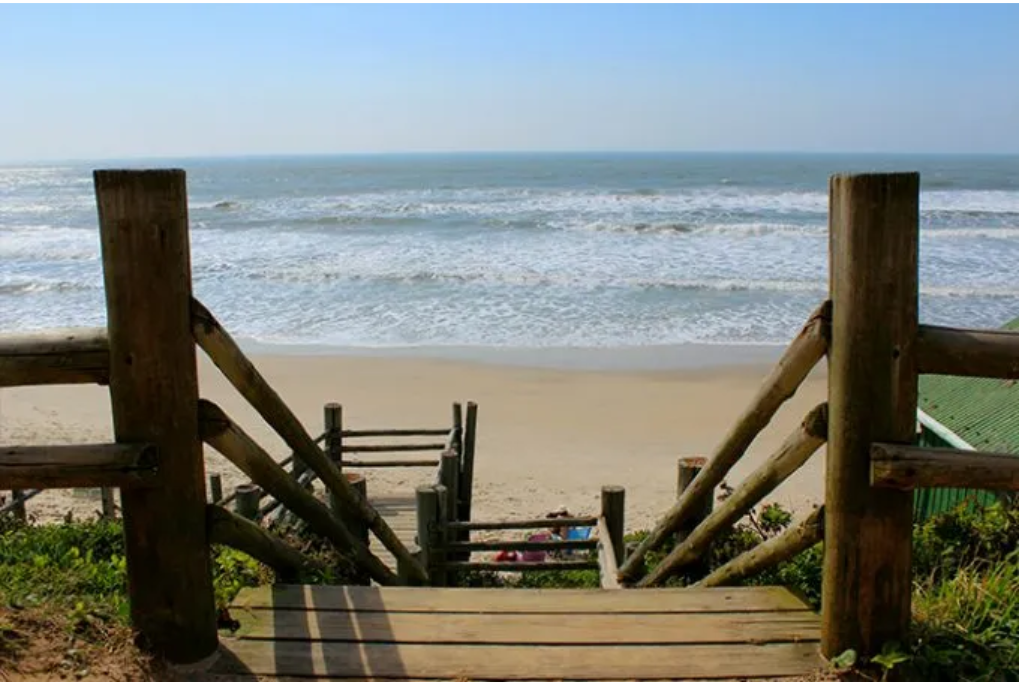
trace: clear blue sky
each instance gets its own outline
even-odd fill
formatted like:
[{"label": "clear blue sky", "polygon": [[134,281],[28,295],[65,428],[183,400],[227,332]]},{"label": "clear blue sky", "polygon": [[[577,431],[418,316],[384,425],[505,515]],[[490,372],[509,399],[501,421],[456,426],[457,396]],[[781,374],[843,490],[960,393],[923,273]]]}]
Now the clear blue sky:
[{"label": "clear blue sky", "polygon": [[0,6],[0,160],[355,152],[533,150],[636,150],[1017,152],[1019,141],[1018,7],[1014,5],[678,6],[5,6]]}]

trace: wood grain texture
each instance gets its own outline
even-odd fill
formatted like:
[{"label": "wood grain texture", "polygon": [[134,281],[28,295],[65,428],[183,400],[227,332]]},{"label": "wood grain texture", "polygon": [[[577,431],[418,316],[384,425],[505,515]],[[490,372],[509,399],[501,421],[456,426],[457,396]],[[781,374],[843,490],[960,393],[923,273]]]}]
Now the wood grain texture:
[{"label": "wood grain texture", "polygon": [[718,568],[694,586],[699,588],[734,585],[746,578],[757,574],[771,567],[788,560],[822,541],[824,537],[824,507],[819,506],[799,523],[788,528],[782,533],[738,556]]},{"label": "wood grain texture", "polygon": [[896,444],[874,443],[871,449],[872,464],[871,486],[904,490],[912,490],[916,488],[965,488],[1001,491],[1019,491],[1019,460],[1017,455],[1001,453],[918,447]]},{"label": "wood grain texture", "polygon": [[873,442],[911,443],[915,437],[918,375],[915,361],[918,317],[918,221],[919,177],[917,173],[832,176],[830,183],[830,294],[833,301],[832,330],[828,362],[829,444],[826,465],[826,537],[823,582],[823,651],[830,658],[850,648],[867,657],[877,653],[886,641],[903,641],[910,621],[912,496],[904,492],[870,487],[870,447]]},{"label": "wood grain texture", "polygon": [[148,645],[174,662],[190,662],[209,655],[217,646],[216,617],[205,525],[205,472],[197,420],[198,383],[195,348],[191,333],[191,271],[185,174],[183,170],[96,171],[94,175],[104,276],[109,340],[110,391],[115,438],[118,442],[155,444],[161,454],[159,486],[121,490],[128,575],[128,589],[133,623]]},{"label": "wood grain texture", "polygon": [[291,512],[305,521],[316,532],[329,540],[340,553],[351,558],[358,566],[381,584],[391,585],[397,582],[396,575],[380,562],[336,516],[278,464],[215,404],[202,400],[199,405],[202,439],[227,458],[255,482],[268,491]]},{"label": "wood grain texture", "polygon": [[552,613],[575,614],[622,612],[635,613],[675,613],[808,611],[807,605],[784,587],[661,588],[657,590],[622,590],[578,589],[568,590],[456,588],[434,589],[400,587],[385,588],[330,586],[277,585],[243,589],[233,603],[240,608],[356,611],[500,613]]},{"label": "wood grain texture", "polygon": [[924,374],[938,374],[993,378],[1015,380],[1019,378],[1019,336],[1017,332],[1001,330],[974,330],[925,325],[921,325],[918,330],[916,345],[918,372]]},{"label": "wood grain texture", "polygon": [[157,481],[158,455],[155,445],[119,444],[89,444],[77,445],[0,447],[0,480],[5,488],[88,488],[108,486],[126,488],[152,486]]},{"label": "wood grain texture", "polygon": [[559,618],[557,614],[512,614],[329,612],[250,610],[236,612],[241,627],[236,634],[237,638],[347,642],[392,642],[396,643],[553,645],[558,644],[716,644],[739,643],[762,644],[775,642],[818,641],[820,637],[820,621],[812,612],[782,612],[687,614],[591,614],[584,618]]},{"label": "wood grain texture", "polygon": [[642,587],[657,585],[687,566],[691,565],[699,560],[717,536],[728,529],[760,501],[804,464],[819,447],[825,443],[828,419],[828,406],[823,403],[814,408],[805,418],[802,423],[764,464],[752,473],[679,545],[646,576],[637,584]]},{"label": "wood grain texture", "polygon": [[328,491],[344,504],[347,514],[360,518],[403,568],[403,575],[411,576],[414,581],[426,582],[427,576],[420,565],[393,531],[370,504],[349,483],[307,432],[293,412],[259,372],[213,315],[198,301],[192,298],[191,313],[192,332],[197,342],[229,381],[236,388],[288,445],[295,456],[302,459],[317,475]]},{"label": "wood grain texture", "polygon": [[83,328],[55,330],[40,333],[20,334],[0,334],[0,388],[6,387],[57,384],[109,383],[109,346],[107,330],[103,328]]},{"label": "wood grain texture", "polygon": [[225,641],[224,648],[231,656],[224,656],[211,668],[213,673],[248,673],[258,675],[280,675],[352,677],[499,680],[541,679],[667,679],[761,677],[807,674],[819,665],[818,644],[813,642],[782,644],[582,646],[446,645],[329,643],[297,641],[275,642],[244,640]]},{"label": "wood grain texture", "polygon": [[826,352],[831,304],[827,301],[817,308],[759,389],[753,400],[720,444],[715,448],[706,465],[648,536],[644,538],[620,569],[620,580],[631,582],[639,578],[643,569],[647,552],[659,546],[706,502],[707,497],[724,478],[785,401],[791,397],[809,373]]}]

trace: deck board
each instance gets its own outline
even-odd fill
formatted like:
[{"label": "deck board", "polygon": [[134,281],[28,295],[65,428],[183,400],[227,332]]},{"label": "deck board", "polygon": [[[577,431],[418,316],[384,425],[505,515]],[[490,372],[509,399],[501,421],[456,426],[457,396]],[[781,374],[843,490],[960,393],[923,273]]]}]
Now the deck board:
[{"label": "deck board", "polygon": [[[418,547],[415,541],[416,531],[415,499],[413,494],[405,495],[371,496],[369,501],[403,544],[411,551],[417,551]],[[370,550],[375,555],[390,569],[397,572],[397,562],[394,556],[375,536],[371,534],[370,541]]]},{"label": "deck board", "polygon": [[223,637],[220,655],[209,670],[208,681],[225,674],[301,679],[389,679],[564,680],[758,679],[801,676],[819,667],[819,617],[787,589],[774,587],[636,590],[540,590],[276,586],[243,590],[231,610],[243,627],[232,637]]}]

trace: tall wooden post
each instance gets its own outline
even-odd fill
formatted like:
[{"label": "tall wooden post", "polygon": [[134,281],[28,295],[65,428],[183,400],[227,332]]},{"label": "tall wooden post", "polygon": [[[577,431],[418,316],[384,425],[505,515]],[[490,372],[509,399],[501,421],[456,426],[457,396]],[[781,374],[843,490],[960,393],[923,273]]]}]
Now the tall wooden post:
[{"label": "tall wooden post", "polygon": [[455,401],[452,405],[452,421],[453,437],[448,445],[453,449],[461,456],[463,432],[463,425],[462,404]]},{"label": "tall wooden post", "polygon": [[624,560],[625,552],[624,538],[625,522],[625,489],[621,486],[603,486],[601,492],[601,514],[604,518],[609,533],[615,556],[616,566],[621,566]]},{"label": "tall wooden post", "polygon": [[914,345],[918,321],[918,173],[833,176],[830,185],[830,289],[833,306],[828,385],[829,416],[826,479],[826,520],[823,588],[822,649],[827,658],[852,648],[865,657],[879,651],[887,640],[903,641],[910,621],[912,494],[870,487],[870,444],[877,441],[910,443],[914,440],[917,388]]},{"label": "tall wooden post", "polygon": [[438,539],[438,531],[441,524],[441,510],[443,502],[441,491],[443,486],[420,485],[416,490],[417,530],[417,543],[420,549],[421,561],[429,576],[431,585],[440,587],[444,582],[444,567],[435,544]]},{"label": "tall wooden post", "polygon": [[458,519],[462,521],[470,521],[472,500],[475,459],[475,445],[478,408],[476,402],[468,402],[466,408],[466,417],[464,429],[459,476],[458,507]]},{"label": "tall wooden post", "polygon": [[215,607],[206,531],[204,461],[198,430],[198,396],[196,355],[191,330],[191,275],[185,174],[183,170],[108,171],[94,172],[104,270],[110,355],[110,392],[116,441],[155,444],[160,454],[159,486],[121,491],[132,621],[146,645],[173,662],[194,662],[212,653],[217,647]]}]

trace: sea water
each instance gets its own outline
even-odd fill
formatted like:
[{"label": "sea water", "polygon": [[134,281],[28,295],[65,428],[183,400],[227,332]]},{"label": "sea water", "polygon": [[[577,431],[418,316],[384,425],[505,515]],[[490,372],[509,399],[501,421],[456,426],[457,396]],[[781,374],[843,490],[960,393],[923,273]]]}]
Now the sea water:
[{"label": "sea water", "polygon": [[911,169],[921,173],[921,315],[929,323],[992,328],[1019,314],[1019,197],[1017,156],[931,156],[710,154],[475,154],[293,157],[77,163],[0,167],[0,331],[106,324],[92,169],[106,167],[183,167],[188,173],[194,290],[235,335],[252,342],[290,348],[408,349],[431,348],[549,349],[672,346],[691,344],[779,344],[790,339],[827,291],[827,187],[830,173]]}]

